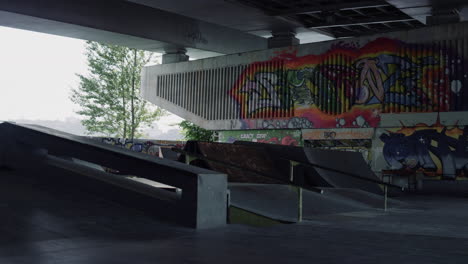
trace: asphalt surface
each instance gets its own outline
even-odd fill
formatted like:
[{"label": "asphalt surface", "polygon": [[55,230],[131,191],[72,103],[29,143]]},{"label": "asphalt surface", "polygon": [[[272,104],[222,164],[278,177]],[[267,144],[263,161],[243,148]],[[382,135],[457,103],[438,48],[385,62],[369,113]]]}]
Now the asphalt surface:
[{"label": "asphalt surface", "polygon": [[402,263],[468,263],[468,198],[440,196],[406,196],[400,199],[411,206],[392,208],[386,212],[378,208],[350,211],[330,210],[330,213],[313,215],[299,224],[288,224],[269,227],[252,227],[240,225],[228,225],[223,228],[207,230],[193,230],[162,221],[141,211],[122,205],[72,186],[52,187],[49,183],[16,174],[10,171],[0,171],[0,264],[19,263],[37,264],[44,263],[210,263]]}]

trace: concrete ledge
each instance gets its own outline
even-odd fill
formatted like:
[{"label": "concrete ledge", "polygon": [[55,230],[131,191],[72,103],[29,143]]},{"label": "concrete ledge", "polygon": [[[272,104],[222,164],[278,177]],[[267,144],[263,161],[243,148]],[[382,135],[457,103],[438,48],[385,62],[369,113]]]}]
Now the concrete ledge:
[{"label": "concrete ledge", "polygon": [[[0,126],[0,137],[4,141],[0,154],[3,158],[3,164],[19,170],[52,165],[46,162],[52,157],[58,167],[76,173],[86,174],[93,172],[84,170],[72,162],[68,164],[67,159],[74,158],[111,168],[123,175],[133,175],[151,180],[182,189],[181,199],[170,200],[164,199],[155,200],[165,208],[164,214],[170,215],[173,220],[184,225],[196,228],[207,228],[221,226],[226,224],[227,205],[227,175],[173,161],[150,156],[115,147],[89,139],[38,126],[24,125],[3,122]],[[111,176],[102,182],[112,180]],[[62,163],[60,158],[64,158]]]}]

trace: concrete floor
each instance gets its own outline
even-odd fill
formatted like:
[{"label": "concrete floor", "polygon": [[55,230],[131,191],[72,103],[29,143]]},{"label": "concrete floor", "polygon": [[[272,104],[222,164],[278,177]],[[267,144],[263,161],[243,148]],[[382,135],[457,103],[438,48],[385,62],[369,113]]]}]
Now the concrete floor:
[{"label": "concrete floor", "polygon": [[406,208],[392,209],[387,212],[373,210],[317,215],[299,224],[281,225],[260,228],[237,225],[228,225],[224,228],[198,231],[173,225],[151,217],[141,212],[73,188],[51,188],[47,184],[8,172],[2,171],[0,177],[0,264],[19,263],[37,264],[44,263],[196,263],[391,263],[468,263],[468,198],[425,196],[408,196],[403,199],[411,205]]}]

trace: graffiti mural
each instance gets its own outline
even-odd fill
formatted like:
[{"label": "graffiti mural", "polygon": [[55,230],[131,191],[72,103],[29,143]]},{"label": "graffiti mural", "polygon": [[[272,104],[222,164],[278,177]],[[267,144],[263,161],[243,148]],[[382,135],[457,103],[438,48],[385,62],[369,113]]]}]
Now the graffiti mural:
[{"label": "graffiti mural", "polygon": [[347,128],[343,129],[302,129],[302,138],[305,140],[332,140],[336,139],[340,140],[345,139],[372,139],[374,132],[374,128]]},{"label": "graffiti mural", "polygon": [[124,148],[137,152],[148,154],[154,156],[160,156],[160,146],[177,146],[182,148],[182,142],[176,141],[153,140],[141,139],[134,139],[133,141],[128,139],[114,138],[92,138],[98,140],[104,143]]},{"label": "graffiti mural", "polygon": [[304,128],[304,129],[313,127],[312,124],[307,118],[294,117],[292,118],[279,120],[281,119],[268,119],[262,120],[262,123],[261,128],[264,129],[277,129]]},{"label": "graffiti mural", "polygon": [[301,134],[300,130],[251,130],[247,131],[219,131],[219,142],[228,143],[232,143],[236,141],[247,141],[263,143],[279,144],[284,145],[297,146],[301,145]]},{"label": "graffiti mural", "polygon": [[453,179],[468,176],[468,147],[467,143],[468,135],[468,126],[461,128],[456,125],[451,127],[443,126],[439,120],[433,125],[419,124],[413,127],[402,127],[397,129],[389,130],[380,136],[380,140],[384,143],[383,154],[389,168],[393,170],[403,170],[420,171],[429,176],[440,176]]},{"label": "graffiti mural", "polygon": [[246,129],[276,128],[340,128],[377,127],[382,113],[417,112],[438,112],[467,110],[468,106],[468,80],[466,70],[468,63],[453,50],[448,47],[434,44],[408,44],[395,39],[379,38],[362,46],[339,43],[323,54],[318,55],[296,56],[297,50],[288,50],[288,53],[280,54],[267,62],[253,63],[241,74],[235,85],[229,92],[231,97],[237,102],[240,116]]}]

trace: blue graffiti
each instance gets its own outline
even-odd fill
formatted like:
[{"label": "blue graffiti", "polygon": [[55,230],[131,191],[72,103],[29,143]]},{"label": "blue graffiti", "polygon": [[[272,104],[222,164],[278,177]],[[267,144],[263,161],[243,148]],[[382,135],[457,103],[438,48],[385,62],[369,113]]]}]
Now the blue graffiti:
[{"label": "blue graffiti", "polygon": [[[436,164],[431,157],[431,153],[439,159],[442,167],[442,177],[455,179],[459,174],[467,175],[468,171],[468,156],[467,145],[468,127],[465,127],[463,134],[457,139],[446,135],[446,127],[440,132],[434,129],[427,129],[416,131],[408,137],[401,133],[382,134],[380,138],[385,144],[383,150],[384,157],[390,168],[396,170],[405,169],[416,170],[421,168],[428,171],[433,171],[437,170]],[[436,147],[431,143],[436,141]]]}]

